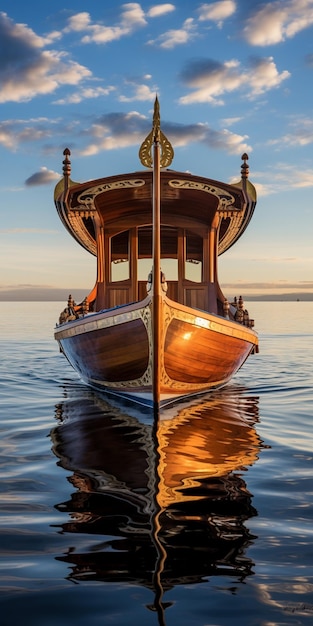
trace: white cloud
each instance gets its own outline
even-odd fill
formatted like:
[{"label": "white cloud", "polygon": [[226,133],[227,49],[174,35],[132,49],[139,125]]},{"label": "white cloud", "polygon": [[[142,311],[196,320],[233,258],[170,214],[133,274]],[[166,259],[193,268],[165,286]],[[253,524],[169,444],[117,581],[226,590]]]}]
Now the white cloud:
[{"label": "white cloud", "polygon": [[52,136],[52,130],[51,126],[54,125],[54,121],[50,121],[45,118],[37,118],[39,119],[25,120],[7,120],[0,123],[0,144],[6,148],[12,150],[16,150],[21,143],[31,142],[46,139]]},{"label": "white cloud", "polygon": [[146,22],[143,11],[139,3],[128,3],[123,5],[123,10],[121,16],[121,20],[123,27],[130,27],[133,29],[140,27],[145,26],[147,22]]},{"label": "white cloud", "polygon": [[192,18],[187,18],[183,24],[182,28],[178,29],[171,29],[160,35],[157,39],[148,41],[149,44],[158,45],[162,48],[166,49],[170,49],[175,47],[178,45],[187,44],[196,34],[196,26]]},{"label": "white cloud", "polygon": [[16,136],[12,128],[11,128],[5,123],[1,123],[0,126],[0,145],[4,146],[6,148],[10,149],[14,149],[18,143],[16,139]]},{"label": "white cloud", "polygon": [[72,31],[79,32],[86,30],[90,27],[91,23],[91,18],[89,13],[87,12],[81,12],[77,14],[70,17],[68,21],[68,27],[63,31],[66,32]]},{"label": "white cloud", "polygon": [[[92,139],[88,145],[80,153],[86,156],[94,155],[103,150],[111,150],[126,148],[135,144],[140,145],[142,140],[151,129],[151,120],[135,111],[128,113],[111,113],[103,116],[84,134]],[[233,133],[227,130],[217,131],[211,129],[207,124],[201,123],[188,125],[168,123],[162,123],[163,131],[170,139],[175,148],[183,147],[192,143],[198,143],[212,149],[223,150],[231,154],[240,154],[253,151],[251,147],[247,142],[248,137]]]},{"label": "white cloud", "polygon": [[[31,47],[41,49],[45,44],[45,39],[36,35],[33,31],[24,24],[15,24],[8,16],[5,12],[0,12],[0,29],[2,41],[5,45],[3,47],[3,51],[5,51],[4,60],[14,60],[15,56],[15,51],[18,56],[19,47],[22,45],[22,42]],[[12,40],[16,42],[16,52],[12,44]],[[5,48],[8,44],[8,49]]]},{"label": "white cloud", "polygon": [[246,21],[243,33],[249,44],[256,46],[265,46],[279,43],[289,38],[293,37],[298,33],[307,28],[313,24],[313,5],[312,0],[276,0],[275,2],[271,2],[261,5]]},{"label": "white cloud", "polygon": [[99,23],[92,23],[89,12],[81,12],[71,17],[68,21],[68,25],[63,32],[86,32],[81,41],[86,44],[88,43],[105,44],[109,42],[118,40],[124,36],[129,35],[139,28],[146,26],[146,21],[144,13],[139,3],[127,3],[122,6],[122,11],[120,17],[119,23],[115,25],[107,25]]},{"label": "white cloud", "polygon": [[83,88],[76,92],[71,94],[64,98],[58,99],[53,103],[59,105],[70,104],[76,104],[81,102],[87,99],[91,99],[108,96],[111,92],[116,89],[112,86],[108,86],[107,88],[99,87],[89,87]]},{"label": "white cloud", "polygon": [[248,80],[251,87],[251,95],[253,96],[262,94],[273,88],[277,87],[286,79],[290,77],[290,73],[286,70],[279,73],[272,57],[266,57],[268,58],[257,59],[253,62],[251,70],[248,71]]},{"label": "white cloud", "polygon": [[156,86],[152,87],[152,89],[149,85],[143,84],[136,84],[129,81],[128,84],[133,88],[134,92],[133,96],[129,96],[121,95],[118,100],[122,102],[143,101],[153,101],[155,98],[157,91],[158,91]]},{"label": "white cloud", "polygon": [[1,103],[11,101],[18,102],[31,100],[38,95],[52,93],[62,84],[75,85],[87,77],[91,76],[90,70],[76,62],[70,60],[66,53],[43,49],[46,43],[44,39],[36,35],[33,31],[22,24],[16,24],[4,13],[0,13],[0,37],[3,51],[0,70],[0,81],[1,85],[0,98]]},{"label": "white cloud", "polygon": [[230,126],[239,122],[244,118],[240,117],[229,117],[231,118],[226,118],[223,120],[223,124],[226,126]]},{"label": "white cloud", "polygon": [[202,4],[198,10],[199,16],[199,21],[210,21],[217,22],[218,26],[221,27],[225,19],[233,15],[236,11],[236,2],[233,0],[220,0],[220,1],[209,3],[211,4]]},{"label": "white cloud", "polygon": [[[67,124],[60,118],[54,120],[43,118],[28,120],[11,120],[0,123],[0,142],[8,149],[15,150],[23,144],[28,146],[33,144],[37,154],[40,146],[45,155],[53,154],[55,158],[55,151],[60,149],[60,144],[76,145],[76,154],[87,156],[94,155],[100,152],[126,148],[135,145],[137,150],[143,139],[151,131],[151,116],[147,117],[136,111],[130,111],[129,113],[117,112],[105,114],[98,118],[90,126],[86,125],[84,118],[75,120]],[[247,135],[241,135],[226,129],[218,131],[211,129],[206,123],[186,124],[180,124],[162,121],[162,129],[176,148],[187,146],[193,143],[201,144],[210,149],[222,150],[231,154],[240,154],[252,151]],[[56,174],[43,168],[28,179],[28,184],[43,184],[57,178]],[[142,98],[150,96],[151,102],[155,97],[155,92],[143,90]],[[138,100],[141,94],[135,92]]]},{"label": "white cloud", "polygon": [[288,184],[288,188],[295,188],[293,189],[308,187],[313,187],[313,167],[305,169],[303,166],[300,171],[295,165],[291,165],[286,163],[277,163],[276,167],[273,170],[273,181],[277,183],[283,190]]},{"label": "white cloud", "polygon": [[146,117],[134,111],[125,114],[118,112],[104,115],[95,122],[85,134],[92,139],[88,145],[80,151],[80,155],[87,156],[94,155],[103,150],[109,150],[125,148],[141,143],[144,136],[150,131],[150,121],[148,125]]},{"label": "white cloud", "polygon": [[147,13],[147,16],[152,18],[161,16],[169,13],[174,11],[175,10],[175,6],[174,5],[169,3],[165,3],[165,4],[156,5],[150,8]]},{"label": "white cloud", "polygon": [[297,165],[276,161],[275,166],[271,166],[270,171],[256,172],[258,171],[253,172],[253,183],[256,188],[258,197],[271,195],[272,194],[280,194],[289,190],[293,190],[303,188],[313,188],[313,167],[302,167],[300,171]]},{"label": "white cloud", "polygon": [[57,40],[60,40],[62,37],[62,32],[58,31],[53,31],[46,35],[44,39],[44,40],[47,45],[52,43]]},{"label": "white cloud", "polygon": [[194,90],[191,94],[181,97],[179,101],[181,104],[188,105],[194,103],[202,103],[207,102],[216,105],[223,105],[224,101],[221,96],[235,91],[243,90],[248,93],[248,97],[253,98],[268,91],[268,90],[279,86],[283,81],[289,77],[289,73],[286,70],[279,74],[272,57],[260,59],[253,59],[248,68],[241,68],[239,61],[234,59],[221,63],[207,59],[202,59],[194,61],[188,64],[182,72],[181,77],[186,86]]},{"label": "white cloud", "polygon": [[284,148],[287,146],[293,147],[298,146],[305,146],[313,144],[313,120],[310,118],[302,118],[298,116],[296,119],[290,122],[290,131],[280,138],[274,139],[269,140],[268,145],[275,145]]},{"label": "white cloud", "polygon": [[36,186],[48,184],[57,180],[61,178],[60,174],[51,170],[49,170],[45,167],[41,167],[39,172],[37,172],[30,176],[25,182],[25,186]]},{"label": "white cloud", "polygon": [[311,170],[301,170],[298,174],[297,180],[295,182],[294,187],[297,188],[305,188],[312,187],[313,189],[313,169],[309,169]]}]

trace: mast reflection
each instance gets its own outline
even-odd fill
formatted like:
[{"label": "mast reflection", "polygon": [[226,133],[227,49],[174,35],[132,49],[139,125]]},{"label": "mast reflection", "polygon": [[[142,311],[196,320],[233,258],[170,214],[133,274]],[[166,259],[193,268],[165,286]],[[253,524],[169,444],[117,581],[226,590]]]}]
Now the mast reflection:
[{"label": "mast reflection", "polygon": [[222,390],[206,399],[177,407],[160,415],[152,423],[145,417],[135,415],[114,406],[89,390],[79,388],[68,392],[69,397],[57,407],[56,416],[58,424],[51,432],[53,450],[61,467],[72,473],[69,479],[75,489],[68,501],[56,505],[57,510],[68,513],[68,521],[60,525],[62,532],[75,534],[77,542],[71,540],[72,549],[57,558],[71,565],[70,579],[75,581],[92,580],[111,582],[125,581],[146,586],[154,592],[154,602],[148,607],[158,613],[159,624],[164,624],[163,594],[176,585],[198,583],[207,577],[226,575],[242,580],[252,573],[253,562],[244,552],[254,538],[244,524],[256,513],[242,473],[257,460],[262,443],[254,427],[258,419],[258,398],[245,395],[244,389]]}]

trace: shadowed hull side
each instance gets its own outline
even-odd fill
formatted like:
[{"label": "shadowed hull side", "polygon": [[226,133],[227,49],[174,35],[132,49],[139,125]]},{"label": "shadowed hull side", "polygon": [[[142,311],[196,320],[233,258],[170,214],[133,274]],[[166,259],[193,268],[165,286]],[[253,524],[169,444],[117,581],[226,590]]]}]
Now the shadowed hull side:
[{"label": "shadowed hull side", "polygon": [[160,404],[170,403],[182,396],[194,395],[225,385],[239,369],[257,344],[256,333],[250,329],[221,317],[178,305],[165,297],[161,299],[161,325],[160,344],[156,346],[153,330],[153,298],[115,310],[89,315],[79,320],[68,323],[57,328],[55,335],[63,352],[71,364],[85,382],[98,389],[132,398],[133,400],[149,406],[153,406],[153,350],[159,350],[159,366]]},{"label": "shadowed hull side", "polygon": [[71,322],[58,328],[55,333],[55,337],[58,341],[61,349],[70,363],[85,382],[99,388],[119,390],[120,387],[125,390],[134,386],[142,388],[147,384],[149,368],[149,343],[146,318],[149,314],[149,306],[139,302],[137,306],[131,305],[123,307],[119,310],[113,310],[87,316],[77,321]]}]

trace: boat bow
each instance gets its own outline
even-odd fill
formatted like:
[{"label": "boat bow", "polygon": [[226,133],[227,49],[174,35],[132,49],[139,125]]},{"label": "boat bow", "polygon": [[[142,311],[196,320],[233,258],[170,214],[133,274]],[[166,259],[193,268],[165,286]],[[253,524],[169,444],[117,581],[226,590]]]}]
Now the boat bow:
[{"label": "boat bow", "polygon": [[[241,297],[231,303],[225,298],[218,281],[218,255],[228,249],[241,235],[251,218],[256,200],[253,186],[248,181],[248,156],[244,154],[240,183],[233,185],[169,170],[174,154],[171,144],[161,129],[159,103],[156,97],[152,129],[140,147],[139,156],[145,172],[115,176],[81,184],[72,183],[69,149],[64,151],[64,180],[56,186],[55,203],[60,216],[67,228],[80,243],[97,257],[97,276],[95,285],[82,303],[77,306],[71,296],[55,330],[55,337],[68,360],[86,383],[98,389],[125,396],[149,406],[160,407],[183,397],[205,392],[225,385],[243,364],[249,355],[258,350],[258,338]],[[148,280],[140,276],[140,261],[152,264]],[[175,275],[165,276],[164,266],[174,261]]]}]

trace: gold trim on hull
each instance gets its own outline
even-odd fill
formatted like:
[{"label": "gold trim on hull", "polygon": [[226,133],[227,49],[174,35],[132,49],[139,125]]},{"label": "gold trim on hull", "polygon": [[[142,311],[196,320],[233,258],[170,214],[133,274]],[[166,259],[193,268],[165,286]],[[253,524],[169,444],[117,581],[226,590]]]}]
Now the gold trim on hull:
[{"label": "gold trim on hull", "polygon": [[[105,391],[131,395],[138,401],[137,396],[141,396],[141,402],[151,405],[153,360],[153,335],[152,328],[153,306],[152,298],[148,297],[145,301],[123,307],[123,311],[109,311],[88,315],[82,319],[70,322],[56,329],[55,336],[69,361],[87,383]],[[240,368],[257,343],[256,333],[240,324],[200,311],[195,312],[191,309],[177,305],[164,296],[161,300],[161,342],[159,346],[160,362],[160,384],[161,400],[200,393],[225,385]],[[127,327],[128,346],[116,346],[116,334],[111,335],[114,329]],[[135,374],[139,367],[135,351],[139,343],[141,354],[147,354],[146,363],[141,359],[141,374],[131,378],[130,373]],[[121,360],[124,364],[123,370],[119,369]],[[84,363],[85,371],[81,371],[81,363]],[[142,323],[142,331],[138,325],[138,320]]]}]

